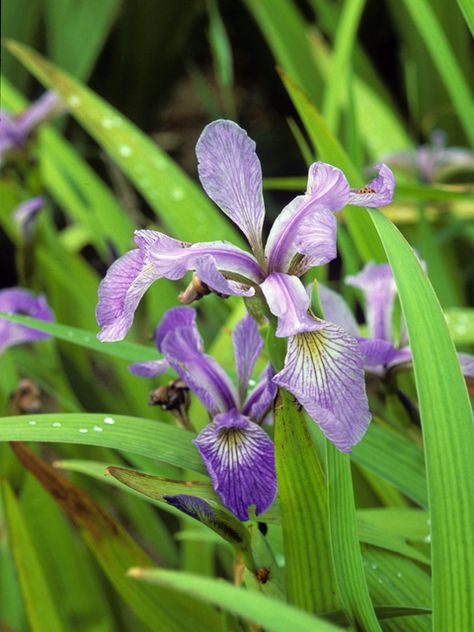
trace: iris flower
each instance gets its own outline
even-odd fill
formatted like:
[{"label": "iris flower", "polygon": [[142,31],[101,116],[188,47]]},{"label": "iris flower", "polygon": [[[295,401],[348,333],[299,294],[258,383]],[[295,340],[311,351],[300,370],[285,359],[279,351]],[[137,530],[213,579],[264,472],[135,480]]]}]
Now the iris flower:
[{"label": "iris flower", "polygon": [[238,390],[219,364],[203,351],[203,342],[196,326],[196,311],[189,307],[177,307],[167,311],[156,331],[155,338],[158,350],[165,359],[132,365],[130,369],[137,375],[147,376],[158,375],[171,366],[185,383],[198,397],[209,412],[211,420],[194,441],[207,467],[215,489],[226,506],[241,520],[248,520],[248,506],[255,505],[257,514],[266,510],[272,503],[276,494],[276,480],[273,442],[259,425],[269,411],[276,394],[276,386],[272,383],[272,369],[268,366],[260,382],[248,393],[250,380],[254,367],[263,347],[263,341],[254,320],[248,315],[237,324],[233,332],[233,342],[238,381]]},{"label": "iris flower", "polygon": [[[320,285],[319,290],[320,298],[325,318],[341,326],[347,331],[357,338],[365,359],[365,367],[369,372],[379,375],[383,375],[390,369],[402,364],[411,362],[412,354],[409,345],[405,326],[402,322],[400,340],[396,344],[393,323],[393,313],[395,300],[397,292],[392,270],[389,264],[368,263],[357,275],[346,277],[346,283],[361,290],[365,298],[365,316],[368,327],[368,337],[359,336],[357,323],[348,305],[340,295],[327,288]],[[465,377],[474,377],[474,356],[466,353],[457,353]]]},{"label": "iris flower", "polygon": [[42,123],[57,112],[61,111],[62,107],[58,96],[52,92],[45,92],[39,99],[23,112],[16,116],[12,116],[4,110],[0,110],[0,165],[3,164],[5,155],[10,151],[17,150],[22,150],[25,146],[32,132]]},{"label": "iris flower", "polygon": [[[15,287],[5,289],[0,291],[0,312],[27,315],[39,319],[51,322],[54,320],[54,315],[47,303],[46,299],[43,295],[35,296],[30,291],[20,288]],[[49,338],[49,334],[0,318],[0,355],[9,347],[28,342],[33,342]]]},{"label": "iris flower", "polygon": [[254,143],[243,129],[231,121],[217,120],[203,130],[196,147],[200,180],[208,195],[247,237],[252,254],[224,241],[217,241],[193,244],[176,240],[153,230],[140,230],[135,233],[136,249],[128,252],[112,265],[100,286],[97,320],[102,329],[98,336],[103,341],[121,340],[132,325],[134,313],[142,296],[152,283],[162,277],[174,280],[180,279],[190,270],[194,271],[202,285],[221,295],[258,296],[265,299],[270,310],[278,319],[277,337],[289,337],[285,368],[273,378],[275,382],[291,391],[328,437],[340,450],[347,451],[363,436],[370,419],[363,377],[363,359],[356,340],[337,325],[315,319],[309,312],[309,299],[299,277],[310,268],[328,263],[336,257],[336,219],[334,214],[348,204],[373,207],[384,206],[392,201],[394,186],[393,173],[383,164],[377,165],[378,175],[362,189],[351,189],[342,171],[328,164],[316,162],[310,166],[306,193],[295,198],[282,211],[274,223],[264,246],[262,236],[265,211],[262,190],[262,174]]}]

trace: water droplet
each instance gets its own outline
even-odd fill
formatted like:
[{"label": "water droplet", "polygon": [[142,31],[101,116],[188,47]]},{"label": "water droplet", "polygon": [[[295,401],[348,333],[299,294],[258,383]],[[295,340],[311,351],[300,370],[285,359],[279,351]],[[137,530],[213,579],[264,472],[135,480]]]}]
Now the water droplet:
[{"label": "water droplet", "polygon": [[401,572],[397,572],[397,578],[400,578],[398,579],[402,578],[402,574]]},{"label": "water droplet", "polygon": [[85,341],[83,342],[90,342],[90,338],[89,336],[85,336],[83,340]]},{"label": "water droplet", "polygon": [[80,431],[78,432],[83,433],[87,433],[88,431],[88,429],[82,428],[78,430]]},{"label": "water droplet", "polygon": [[114,419],[110,417],[106,417],[105,419],[104,417],[104,423],[107,424],[114,424],[115,422],[115,420]]},{"label": "water droplet", "polygon": [[378,581],[378,583],[383,584],[383,580],[379,578]]},{"label": "water droplet", "polygon": [[250,384],[248,385],[252,387],[256,385],[256,381],[254,379],[250,379],[248,383]]},{"label": "water droplet", "polygon": [[163,158],[159,157],[157,158],[155,158],[154,163],[158,170],[164,170],[166,167],[166,162]]},{"label": "water droplet", "polygon": [[426,543],[431,543],[431,536],[429,533],[427,536],[423,538],[423,541]]},{"label": "water droplet", "polygon": [[179,188],[174,188],[171,193],[171,196],[175,201],[179,201],[183,199],[185,194],[183,190]]},{"label": "water droplet", "polygon": [[140,185],[144,187],[147,187],[149,185],[150,181],[146,178],[143,178],[139,180]]},{"label": "water droplet", "polygon": [[51,424],[53,425],[51,426],[56,427],[61,427],[62,424],[59,422],[55,422]]},{"label": "water droplet", "polygon": [[97,425],[96,424],[93,428],[94,431],[98,432],[102,432],[103,430],[103,428]]},{"label": "water droplet", "polygon": [[119,154],[123,156],[123,157],[127,157],[131,156],[133,152],[131,147],[127,145],[120,145],[118,149]]},{"label": "water droplet", "polygon": [[373,563],[372,562],[371,567],[373,570],[377,570],[378,566],[377,564]]},{"label": "water droplet", "polygon": [[35,425],[38,423],[34,420],[30,420],[32,421],[29,421],[29,425]]},{"label": "water droplet", "polygon": [[70,331],[67,332],[68,337],[72,337],[74,336],[74,332]]},{"label": "water droplet", "polygon": [[81,103],[81,98],[76,95],[70,95],[67,100],[68,104],[72,107],[78,107]]}]

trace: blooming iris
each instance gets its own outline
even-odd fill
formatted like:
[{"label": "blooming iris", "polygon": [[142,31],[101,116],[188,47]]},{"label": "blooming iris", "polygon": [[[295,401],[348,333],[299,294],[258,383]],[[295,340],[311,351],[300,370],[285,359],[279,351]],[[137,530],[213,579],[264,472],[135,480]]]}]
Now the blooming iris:
[{"label": "blooming iris", "polygon": [[[365,314],[368,327],[368,337],[358,337],[358,327],[354,317],[349,307],[341,296],[323,286],[319,286],[320,299],[326,319],[338,324],[357,338],[365,359],[365,366],[368,371],[382,376],[387,370],[404,363],[410,362],[412,358],[411,350],[408,344],[406,329],[403,323],[399,344],[395,345],[395,337],[393,329],[393,316],[394,304],[397,292],[392,270],[389,264],[368,263],[358,274],[346,278],[346,283],[363,291],[365,298]],[[474,377],[474,356],[459,352],[458,356],[464,375],[468,377]]]},{"label": "blooming iris", "polygon": [[309,312],[309,299],[299,277],[310,268],[328,263],[336,256],[336,221],[334,213],[348,204],[375,207],[391,203],[394,187],[393,173],[383,164],[377,165],[378,175],[362,189],[351,189],[343,172],[328,164],[316,162],[310,166],[306,193],[297,197],[286,206],[274,222],[265,245],[262,239],[264,212],[261,165],[255,151],[255,144],[239,126],[231,121],[217,120],[203,130],[196,147],[200,180],[209,197],[235,222],[247,238],[252,254],[224,241],[217,241],[193,244],[176,240],[156,231],[140,230],[134,234],[138,248],[127,253],[112,265],[100,286],[96,316],[102,329],[98,336],[101,341],[122,340],[130,327],[139,301],[150,285],[159,278],[179,279],[192,269],[206,287],[222,295],[259,296],[265,299],[270,310],[278,319],[277,337],[289,337],[284,369],[274,376],[275,383],[290,390],[340,450],[347,451],[363,436],[370,419],[363,377],[363,359],[356,339],[335,324],[315,319]]},{"label": "blooming iris", "polygon": [[23,112],[16,116],[12,116],[4,110],[0,110],[0,165],[3,164],[6,153],[13,150],[22,150],[34,129],[52,115],[61,109],[59,98],[54,92],[47,92]]},{"label": "blooming iris", "polygon": [[[54,320],[54,316],[44,296],[40,295],[36,297],[30,292],[24,289],[15,287],[5,289],[0,291],[0,312],[4,312],[27,315],[39,319],[51,322]],[[29,327],[5,320],[0,318],[0,354],[4,352],[8,347],[28,342],[32,342],[49,338],[49,334],[35,330]]]},{"label": "blooming iris", "polygon": [[237,324],[233,333],[233,341],[238,381],[237,390],[223,369],[214,359],[203,352],[203,342],[196,326],[196,311],[188,307],[177,307],[167,311],[155,333],[156,346],[165,358],[154,363],[148,362],[133,365],[129,368],[137,375],[148,376],[160,374],[170,365],[185,383],[197,396],[209,412],[211,420],[194,441],[207,467],[215,489],[227,507],[241,520],[248,520],[248,506],[255,505],[257,514],[266,510],[272,503],[276,494],[276,480],[273,442],[259,425],[269,411],[276,394],[276,387],[273,383],[271,366],[267,368],[261,381],[248,394],[249,384],[253,369],[263,347],[263,341],[254,320],[248,315]]}]

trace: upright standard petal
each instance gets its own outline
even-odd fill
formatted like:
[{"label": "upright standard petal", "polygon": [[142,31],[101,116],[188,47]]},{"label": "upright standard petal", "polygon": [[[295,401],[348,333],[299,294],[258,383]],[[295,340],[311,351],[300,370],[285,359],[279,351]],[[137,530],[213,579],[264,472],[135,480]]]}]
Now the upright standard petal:
[{"label": "upright standard petal", "polygon": [[256,424],[235,410],[231,410],[216,417],[197,437],[194,441],[207,467],[215,489],[227,507],[241,520],[248,520],[248,506],[255,505],[257,515],[269,508],[275,498],[277,489],[274,456],[274,446],[267,434]]},{"label": "upright standard petal", "polygon": [[371,262],[367,264],[360,273],[346,278],[346,283],[352,286],[360,289],[364,292],[366,301],[366,316],[369,329],[369,334],[371,338],[376,338],[392,342],[392,324],[394,300],[396,295],[396,286],[391,269],[389,264],[375,264]]},{"label": "upright standard petal", "polygon": [[[49,322],[54,321],[54,314],[48,305],[45,297],[41,295],[36,296],[29,291],[21,288],[9,288],[0,291],[0,311],[16,314],[25,315]],[[0,318],[0,354],[9,347],[23,343],[32,342],[49,338],[49,334]]]},{"label": "upright standard petal", "polygon": [[146,249],[139,248],[128,252],[113,263],[99,287],[99,300],[96,310],[96,320],[102,329],[96,337],[102,341],[114,341],[123,339],[132,325],[135,312],[142,297],[151,284],[161,276],[150,261]]},{"label": "upright standard petal", "polygon": [[246,395],[249,382],[256,362],[262,350],[264,344],[256,323],[254,319],[247,313],[245,317],[237,323],[232,334],[235,362],[237,371],[239,386],[239,394],[240,402],[243,403]]},{"label": "upright standard petal", "polygon": [[386,365],[397,363],[397,352],[392,344],[386,340],[376,339],[368,339],[360,337],[362,338],[358,338],[359,345],[364,355],[364,362],[365,368],[378,373],[383,373]]},{"label": "upright standard petal", "polygon": [[356,339],[334,324],[327,323],[325,328],[318,331],[301,334],[290,338],[284,368],[273,378],[276,383],[290,391],[303,406],[314,421],[318,423],[327,438],[334,443],[339,450],[347,452],[361,439],[367,429],[371,417],[369,412],[364,380],[363,355]]},{"label": "upright standard petal", "polygon": [[358,189],[351,189],[348,204],[365,207],[376,208],[386,206],[392,202],[395,185],[395,181],[393,173],[389,167],[385,163],[380,163],[373,168],[378,171],[378,175],[365,186]]},{"label": "upright standard petal", "polygon": [[318,320],[309,314],[310,300],[300,279],[292,275],[275,272],[270,274],[260,286],[267,302],[270,310],[278,319],[278,325],[275,336],[282,337],[288,337],[299,333],[317,330],[324,326],[323,321]]},{"label": "upright standard petal", "polygon": [[305,195],[299,196],[283,209],[271,228],[265,249],[269,271],[288,272],[296,254],[305,255],[313,260],[312,265],[322,265],[336,257],[336,222],[332,214],[342,208],[348,203],[349,193],[349,184],[344,174],[338,168],[317,161],[309,168],[308,185]]},{"label": "upright standard petal", "polygon": [[212,416],[236,407],[237,403],[237,395],[234,387],[224,370],[213,358],[203,353],[201,344],[197,342],[195,328],[189,327],[179,327],[168,332],[161,343],[161,349],[165,358],[185,383],[196,395],[202,402]]},{"label": "upright standard petal", "polygon": [[[318,282],[318,290],[320,299],[324,314],[324,319],[341,327],[347,332],[354,336],[358,336],[358,326],[354,316],[349,306],[341,295]],[[312,287],[310,284],[307,289],[310,295]]]},{"label": "upright standard petal", "polygon": [[264,204],[262,190],[262,174],[260,162],[255,151],[255,142],[248,137],[247,133],[234,122],[226,120],[217,120],[205,127],[198,141],[196,148],[199,176],[204,189],[211,199],[236,223],[246,236],[255,253],[262,253],[262,230],[264,218]]}]

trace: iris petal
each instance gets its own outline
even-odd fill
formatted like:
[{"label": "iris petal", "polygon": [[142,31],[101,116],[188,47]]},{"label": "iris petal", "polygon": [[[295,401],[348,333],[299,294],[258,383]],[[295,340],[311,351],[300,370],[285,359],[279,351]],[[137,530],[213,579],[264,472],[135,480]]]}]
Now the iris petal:
[{"label": "iris petal", "polygon": [[274,381],[291,392],[304,407],[313,420],[318,423],[327,438],[333,442],[340,451],[349,452],[352,446],[360,440],[367,429],[370,419],[364,380],[363,355],[356,339],[336,325],[327,323],[324,329],[297,335],[289,339],[284,369],[274,377]]},{"label": "iris petal", "polygon": [[231,410],[215,417],[212,423],[203,430],[194,441],[207,467],[215,489],[226,506],[241,520],[248,520],[248,506],[255,505],[257,515],[266,510],[272,503],[277,492],[273,443],[261,428],[236,410]]},{"label": "iris petal", "polygon": [[[8,288],[0,291],[0,311],[31,316],[31,317],[50,322],[54,321],[54,314],[48,305],[45,297],[41,295],[37,296],[33,295],[30,291],[20,288]],[[24,343],[50,338],[50,334],[33,329],[4,319],[0,319],[0,354],[9,347]]]},{"label": "iris petal", "polygon": [[246,394],[249,381],[256,362],[262,350],[264,344],[255,321],[248,313],[244,318],[237,323],[232,334],[235,361],[236,365],[239,384],[239,391],[240,401],[243,402]]},{"label": "iris petal", "polygon": [[386,206],[392,202],[395,185],[395,181],[394,176],[390,168],[385,163],[380,163],[373,168],[378,171],[378,175],[364,187],[357,189],[351,189],[348,203],[352,205],[374,208]]}]

